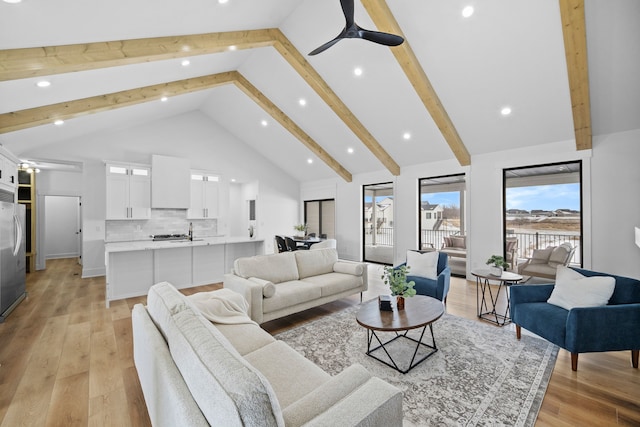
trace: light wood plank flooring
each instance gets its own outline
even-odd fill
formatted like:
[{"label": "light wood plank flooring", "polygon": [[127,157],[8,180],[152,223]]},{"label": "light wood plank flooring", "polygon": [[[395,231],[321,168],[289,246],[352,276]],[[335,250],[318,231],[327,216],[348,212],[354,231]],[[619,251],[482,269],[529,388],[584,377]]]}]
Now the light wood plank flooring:
[{"label": "light wood plank flooring", "polygon": [[[74,259],[48,261],[46,270],[27,274],[27,297],[0,327],[0,426],[150,426],[149,420],[132,358],[132,337],[130,313],[134,304],[145,301],[144,297],[117,301],[107,310],[104,304],[105,278],[80,279],[81,268]],[[584,354],[579,357],[579,372],[571,372],[569,354],[561,349],[536,426],[640,425],[640,371],[630,367],[630,352]],[[448,313],[476,320],[476,298],[475,283],[453,278],[447,306]],[[274,333],[359,303],[359,296],[355,296],[262,325],[269,332]],[[380,267],[370,266],[371,289],[365,294],[366,300],[386,291],[380,279]],[[189,293],[220,288],[220,283],[183,291]]]}]

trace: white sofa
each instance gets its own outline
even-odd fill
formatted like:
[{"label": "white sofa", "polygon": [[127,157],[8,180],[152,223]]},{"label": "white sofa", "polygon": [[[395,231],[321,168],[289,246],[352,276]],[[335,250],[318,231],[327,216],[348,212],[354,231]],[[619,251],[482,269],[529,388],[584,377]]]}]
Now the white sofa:
[{"label": "white sofa", "polygon": [[235,259],[233,272],[224,275],[223,287],[228,288],[242,295],[250,305],[250,317],[259,324],[355,294],[367,290],[368,285],[366,264],[338,259],[337,249],[326,248],[310,251],[295,251],[241,258]]},{"label": "white sofa", "polygon": [[402,426],[402,391],[372,375],[360,365],[355,364],[333,377],[281,341],[276,340],[245,316],[249,323],[215,324],[205,318],[191,300],[184,296],[169,283],[163,282],[152,287],[148,293],[147,306],[136,304],[132,311],[134,360],[151,421],[154,426],[297,426]]}]

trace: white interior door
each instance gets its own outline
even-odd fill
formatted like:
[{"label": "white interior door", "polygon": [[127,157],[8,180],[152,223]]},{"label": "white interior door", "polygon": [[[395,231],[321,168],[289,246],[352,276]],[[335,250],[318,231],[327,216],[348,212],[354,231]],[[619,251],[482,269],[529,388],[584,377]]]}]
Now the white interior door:
[{"label": "white interior door", "polygon": [[44,244],[45,254],[45,259],[80,257],[81,253],[80,198],[76,196],[47,196],[45,198],[45,240]]}]

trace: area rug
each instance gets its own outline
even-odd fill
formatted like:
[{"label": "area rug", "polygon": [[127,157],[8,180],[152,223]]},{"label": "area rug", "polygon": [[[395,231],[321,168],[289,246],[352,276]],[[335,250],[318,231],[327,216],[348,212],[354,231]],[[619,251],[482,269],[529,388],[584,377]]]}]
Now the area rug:
[{"label": "area rug", "polygon": [[[404,396],[403,409],[405,426],[533,426],[536,420],[558,352],[558,347],[539,338],[525,335],[518,342],[514,331],[446,314],[432,325],[438,351],[406,374],[402,374],[365,354],[367,337],[366,330],[356,323],[355,315],[359,307],[355,306],[276,335],[276,338],[284,341],[333,376],[354,363],[360,363],[374,375],[400,388]],[[416,346],[405,339],[395,341],[390,352],[394,359],[410,358]],[[429,328],[423,341],[430,343]],[[387,333],[380,336],[388,339],[394,336]],[[412,331],[412,336],[419,337]]]}]

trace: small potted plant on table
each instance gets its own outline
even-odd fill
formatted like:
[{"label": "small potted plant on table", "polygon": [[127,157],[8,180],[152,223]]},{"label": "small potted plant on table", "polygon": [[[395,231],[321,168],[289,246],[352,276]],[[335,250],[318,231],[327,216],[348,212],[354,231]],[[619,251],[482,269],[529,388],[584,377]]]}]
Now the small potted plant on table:
[{"label": "small potted plant on table", "polygon": [[385,267],[382,278],[385,284],[389,285],[392,295],[396,296],[398,310],[404,310],[404,298],[416,295],[416,291],[414,288],[415,282],[411,281],[407,282],[406,277],[409,267],[403,264],[397,267]]},{"label": "small potted plant on table", "polygon": [[493,255],[487,260],[486,264],[490,266],[489,269],[491,275],[497,276],[501,276],[503,272],[509,268],[509,265],[503,257],[498,255]]},{"label": "small potted plant on table", "polygon": [[306,235],[307,225],[305,224],[298,224],[294,226],[294,229],[297,231],[296,236],[297,237],[304,238]]}]

